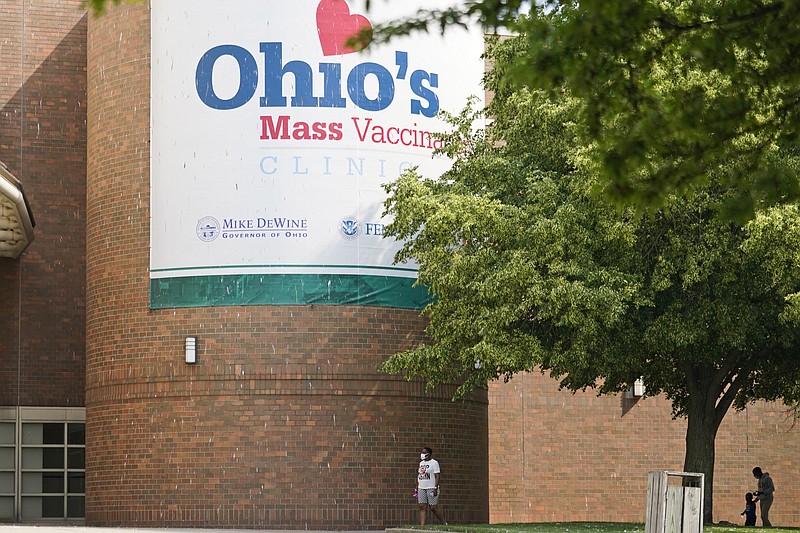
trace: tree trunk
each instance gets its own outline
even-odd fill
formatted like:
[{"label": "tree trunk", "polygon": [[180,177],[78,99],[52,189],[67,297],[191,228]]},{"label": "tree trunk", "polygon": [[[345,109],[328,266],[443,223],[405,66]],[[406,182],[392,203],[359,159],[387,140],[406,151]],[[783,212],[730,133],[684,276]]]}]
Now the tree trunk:
[{"label": "tree trunk", "polygon": [[715,456],[715,441],[717,429],[715,418],[715,401],[708,401],[707,394],[690,395],[689,406],[687,414],[686,448],[684,466],[684,472],[704,473],[704,510],[703,523],[708,525],[712,523],[713,511],[713,487]]}]

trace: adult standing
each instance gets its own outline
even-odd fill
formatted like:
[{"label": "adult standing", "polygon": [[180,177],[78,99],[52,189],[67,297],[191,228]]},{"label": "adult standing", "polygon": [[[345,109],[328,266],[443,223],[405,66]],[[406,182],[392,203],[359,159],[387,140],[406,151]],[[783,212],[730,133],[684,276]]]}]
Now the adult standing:
[{"label": "adult standing", "polygon": [[769,511],[773,503],[774,483],[768,472],[763,472],[760,467],[755,467],[752,471],[753,475],[758,481],[758,486],[757,490],[754,494],[758,499],[763,527],[772,527],[769,517]]},{"label": "adult standing", "polygon": [[418,471],[417,488],[417,497],[419,512],[419,519],[420,525],[426,525],[427,511],[429,510],[433,512],[442,524],[446,524],[444,519],[438,506],[438,502],[440,493],[440,466],[437,460],[433,459],[432,454],[432,449],[428,447],[424,447],[421,451]]}]

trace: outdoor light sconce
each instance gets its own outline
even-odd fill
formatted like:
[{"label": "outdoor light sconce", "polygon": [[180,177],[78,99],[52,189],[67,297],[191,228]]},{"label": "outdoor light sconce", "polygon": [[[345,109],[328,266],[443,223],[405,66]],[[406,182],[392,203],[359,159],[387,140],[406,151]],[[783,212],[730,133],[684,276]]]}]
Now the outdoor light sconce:
[{"label": "outdoor light sconce", "polygon": [[195,364],[197,360],[197,337],[193,336],[187,336],[185,339],[185,360],[186,364]]},{"label": "outdoor light sconce", "polygon": [[626,391],[625,396],[630,399],[643,397],[646,391],[646,387],[642,378],[636,379],[629,389]]}]

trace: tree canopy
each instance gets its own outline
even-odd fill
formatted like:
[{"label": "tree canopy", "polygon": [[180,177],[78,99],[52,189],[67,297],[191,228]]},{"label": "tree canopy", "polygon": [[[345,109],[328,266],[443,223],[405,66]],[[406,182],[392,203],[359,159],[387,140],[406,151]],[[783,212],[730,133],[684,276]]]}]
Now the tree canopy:
[{"label": "tree canopy", "polygon": [[[569,390],[596,389],[600,394],[624,391],[642,376],[649,395],[664,394],[672,403],[674,414],[688,418],[685,469],[707,474],[706,521],[711,521],[715,433],[731,405],[740,408],[757,399],[794,401],[800,372],[800,209],[793,203],[761,209],[745,224],[718,216],[739,189],[726,182],[723,171],[703,185],[695,184],[689,197],[665,196],[662,209],[644,213],[619,207],[592,192],[601,178],[592,156],[597,148],[586,140],[581,119],[586,103],[566,89],[555,95],[548,91],[504,87],[504,70],[530,44],[525,34],[497,45],[489,55],[496,67],[486,82],[497,93],[488,110],[493,119],[486,131],[473,131],[474,110],[451,117],[455,132],[447,136],[445,150],[456,158],[452,169],[439,179],[427,179],[411,171],[387,186],[387,211],[394,219],[386,233],[406,242],[396,258],[419,262],[419,282],[429,287],[435,300],[427,307],[429,343],[391,357],[382,367],[386,371],[427,378],[429,385],[461,380],[462,395],[493,380],[536,369],[548,372]],[[735,159],[723,166],[739,166]],[[742,176],[749,184],[759,180]]]},{"label": "tree canopy", "polygon": [[[444,30],[451,25],[478,21],[490,31],[500,26],[526,36],[528,47],[514,59],[504,83],[552,91],[565,87],[583,102],[576,116],[591,139],[600,179],[595,187],[619,203],[654,209],[662,207],[673,193],[690,194],[699,186],[716,183],[732,188],[722,207],[723,215],[740,219],[750,218],[758,207],[794,201],[800,196],[796,148],[800,127],[800,2],[789,0],[588,0],[541,0],[527,15],[519,15],[531,3],[520,0],[468,0],[451,9],[420,12],[418,17],[376,29],[376,39],[387,40],[399,33]],[[380,0],[371,1],[379,10]]]}]

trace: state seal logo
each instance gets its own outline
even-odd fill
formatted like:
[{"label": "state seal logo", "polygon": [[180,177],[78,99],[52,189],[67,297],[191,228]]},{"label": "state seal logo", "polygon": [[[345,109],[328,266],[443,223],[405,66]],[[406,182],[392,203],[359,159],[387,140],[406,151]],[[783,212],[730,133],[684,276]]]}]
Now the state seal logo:
[{"label": "state seal logo", "polygon": [[219,236],[220,230],[220,224],[214,217],[206,216],[199,220],[196,226],[196,233],[199,239],[204,242],[210,242],[215,240]]}]

